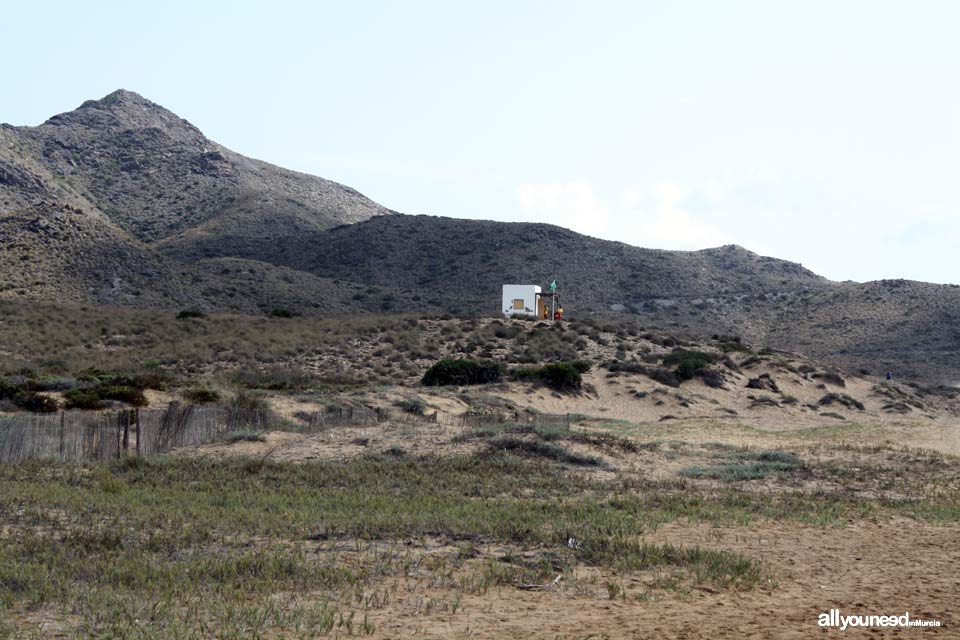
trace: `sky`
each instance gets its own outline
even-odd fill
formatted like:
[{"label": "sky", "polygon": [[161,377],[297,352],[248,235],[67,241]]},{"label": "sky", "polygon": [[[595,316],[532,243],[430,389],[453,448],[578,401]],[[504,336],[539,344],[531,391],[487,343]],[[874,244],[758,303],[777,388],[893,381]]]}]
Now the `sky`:
[{"label": "sky", "polygon": [[692,250],[729,244],[797,262],[833,280],[911,279],[960,284],[960,3],[950,0],[654,1],[314,2],[6,2],[0,27],[0,54],[5,62],[0,91],[0,121],[30,126],[122,87],[137,92],[188,119],[212,139],[240,153],[350,185],[378,202],[403,213],[557,224],[589,235],[646,247]]}]

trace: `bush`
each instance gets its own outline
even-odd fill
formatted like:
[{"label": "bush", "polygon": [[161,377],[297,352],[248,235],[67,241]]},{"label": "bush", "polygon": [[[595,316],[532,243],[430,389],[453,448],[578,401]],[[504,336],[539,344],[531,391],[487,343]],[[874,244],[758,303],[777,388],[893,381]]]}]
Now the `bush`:
[{"label": "bush", "polygon": [[844,406],[849,409],[854,409],[862,411],[865,410],[865,404],[846,394],[840,393],[828,393],[821,398],[818,402],[819,405],[826,406],[836,403]]},{"label": "bush", "polygon": [[25,384],[19,383],[9,379],[0,378],[0,399],[12,399],[19,395],[25,391]]},{"label": "bush", "polygon": [[424,375],[421,382],[426,386],[442,386],[482,384],[498,382],[502,379],[503,368],[501,364],[487,360],[456,359],[444,358],[430,367]]},{"label": "bush", "polygon": [[512,377],[517,380],[533,380],[541,382],[555,391],[562,392],[578,391],[582,386],[582,379],[579,369],[572,363],[551,363],[538,367],[522,368],[512,371]]},{"label": "bush", "polygon": [[663,362],[665,366],[676,366],[674,373],[680,382],[692,379],[700,372],[699,371],[714,361],[717,358],[712,354],[700,351],[676,348],[671,353],[664,357]]},{"label": "bush", "polygon": [[590,371],[592,365],[590,362],[583,360],[576,360],[570,363],[580,374],[584,374]]},{"label": "bush", "polygon": [[16,406],[27,411],[38,413],[51,413],[56,412],[59,408],[58,403],[51,398],[34,393],[28,392],[16,396],[13,401]]},{"label": "bush", "polygon": [[106,407],[96,388],[75,388],[64,393],[65,403],[66,408],[71,409],[96,410]]},{"label": "bush", "polygon": [[680,381],[673,371],[662,367],[654,366],[649,366],[641,363],[633,362],[618,362],[614,361],[606,364],[606,368],[611,372],[637,373],[645,375],[651,379],[667,386],[679,387]]},{"label": "bush", "polygon": [[176,317],[178,319],[205,318],[207,314],[197,309],[184,309],[179,312]]},{"label": "bush", "polygon": [[139,407],[147,406],[148,402],[141,389],[132,386],[111,384],[74,388],[64,393],[66,408],[92,410],[103,409],[106,405],[105,400],[113,400]]},{"label": "bush", "polygon": [[221,399],[221,395],[217,390],[205,387],[196,387],[182,391],[182,395],[186,400],[195,404],[204,404],[217,402]]},{"label": "bush", "polygon": [[678,387],[681,381],[677,375],[674,372],[662,367],[649,367],[643,372],[651,379],[667,386]]},{"label": "bush", "polygon": [[272,310],[268,313],[271,317],[280,318],[291,318],[295,316],[294,312],[284,308],[276,308]]},{"label": "bush", "polygon": [[396,401],[393,405],[400,408],[404,412],[416,415],[425,415],[428,406],[426,402],[420,398],[405,398]]},{"label": "bush", "polygon": [[148,402],[142,390],[133,386],[119,385],[111,385],[98,388],[100,398],[123,402],[135,406],[140,407],[147,406]]},{"label": "bush", "polygon": [[722,374],[714,369],[700,369],[699,374],[703,381],[708,387],[715,388],[721,388],[724,386],[725,380]]}]

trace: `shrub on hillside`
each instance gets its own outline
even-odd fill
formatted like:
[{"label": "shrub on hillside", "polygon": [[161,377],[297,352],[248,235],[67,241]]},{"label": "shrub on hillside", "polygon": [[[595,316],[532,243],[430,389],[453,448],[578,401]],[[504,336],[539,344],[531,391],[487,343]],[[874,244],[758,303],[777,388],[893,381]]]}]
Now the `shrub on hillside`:
[{"label": "shrub on hillside", "polygon": [[206,314],[198,309],[184,309],[179,312],[175,318],[179,319],[205,318]]},{"label": "shrub on hillside", "polygon": [[702,369],[714,361],[717,358],[712,354],[700,351],[680,348],[676,348],[671,353],[664,357],[663,362],[665,366],[676,366],[675,371],[675,375],[681,382],[694,378],[698,373]]},{"label": "shrub on hillside", "polygon": [[584,374],[591,370],[592,364],[585,360],[576,360],[570,363],[580,374]]},{"label": "shrub on hillside", "polygon": [[582,386],[582,377],[578,368],[572,363],[551,363],[538,367],[527,367],[515,369],[511,375],[515,380],[530,380],[540,382],[558,392],[578,391]]},{"label": "shrub on hillside", "polygon": [[14,397],[13,402],[18,408],[37,413],[51,413],[56,412],[59,408],[58,403],[53,399],[45,396],[30,392],[25,392]]},{"label": "shrub on hillside", "polygon": [[498,382],[502,379],[503,368],[501,364],[487,360],[456,359],[444,358],[430,367],[424,375],[421,382],[426,386],[441,386],[482,384]]},{"label": "shrub on hillside", "polygon": [[65,405],[67,409],[74,409],[95,410],[104,408],[106,405],[95,388],[85,387],[87,388],[75,388],[64,393]]},{"label": "shrub on hillside", "polygon": [[652,366],[637,362],[623,362],[613,361],[608,363],[604,366],[611,372],[616,373],[635,373],[645,375],[655,381],[668,386],[679,387],[680,381],[673,371],[663,367],[656,366]]},{"label": "shrub on hillside", "polygon": [[7,399],[11,400],[21,393],[25,390],[25,385],[11,379],[4,378],[0,378],[0,399]]},{"label": "shrub on hillside", "polygon": [[704,368],[699,370],[699,374],[703,381],[708,387],[715,388],[721,388],[724,386],[725,380],[723,376],[718,370]]},{"label": "shrub on hillside", "polygon": [[198,404],[204,404],[218,402],[221,398],[220,393],[214,389],[206,387],[194,387],[183,391],[182,396],[191,403]]},{"label": "shrub on hillside", "polygon": [[396,406],[406,413],[417,415],[425,415],[429,405],[422,399],[418,397],[413,398],[406,398],[395,401],[393,406]]},{"label": "shrub on hillside", "polygon": [[161,370],[154,370],[139,373],[111,372],[105,371],[95,368],[88,368],[78,373],[77,380],[100,386],[116,386],[129,387],[140,390],[150,388],[160,390],[165,390],[170,380],[169,375]]},{"label": "shrub on hillside", "polygon": [[69,390],[64,393],[67,408],[92,410],[101,409],[106,406],[105,400],[112,400],[122,402],[139,407],[147,406],[148,402],[142,390],[136,387],[124,385],[108,384],[85,387],[80,387]]}]

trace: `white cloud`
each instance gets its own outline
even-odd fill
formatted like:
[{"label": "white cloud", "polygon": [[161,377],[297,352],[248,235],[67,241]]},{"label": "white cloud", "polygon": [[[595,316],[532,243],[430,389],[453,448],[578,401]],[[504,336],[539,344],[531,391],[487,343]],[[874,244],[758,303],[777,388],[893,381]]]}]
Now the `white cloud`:
[{"label": "white cloud", "polygon": [[689,188],[671,181],[660,182],[648,188],[631,187],[622,191],[618,200],[619,206],[613,208],[597,195],[590,182],[579,180],[565,183],[526,184],[519,187],[517,193],[519,204],[525,214],[535,220],[560,225],[588,235],[625,242],[638,246],[673,249],[700,249],[724,244],[730,241],[726,234],[713,225],[696,219],[684,206],[691,193]]}]

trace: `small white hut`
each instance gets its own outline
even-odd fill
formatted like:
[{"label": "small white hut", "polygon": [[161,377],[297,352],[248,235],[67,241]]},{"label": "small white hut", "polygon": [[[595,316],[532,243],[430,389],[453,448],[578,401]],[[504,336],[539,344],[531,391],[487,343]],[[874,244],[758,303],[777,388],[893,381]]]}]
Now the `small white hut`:
[{"label": "small white hut", "polygon": [[502,291],[502,309],[505,317],[520,316],[530,316],[543,317],[544,303],[541,293],[541,287],[537,285],[513,284],[504,284]]}]

